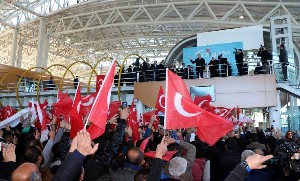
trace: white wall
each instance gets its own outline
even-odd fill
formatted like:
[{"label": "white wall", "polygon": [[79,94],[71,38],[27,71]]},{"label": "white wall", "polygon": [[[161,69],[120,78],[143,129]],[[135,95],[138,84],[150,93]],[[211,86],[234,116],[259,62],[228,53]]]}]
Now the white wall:
[{"label": "white wall", "polygon": [[197,35],[197,46],[204,46],[208,45],[219,44],[235,42],[243,42],[244,51],[245,50],[257,49],[261,46],[259,45],[264,45],[263,36],[263,28],[263,25],[253,26],[248,27],[231,29],[215,31],[211,32],[199,33]]}]

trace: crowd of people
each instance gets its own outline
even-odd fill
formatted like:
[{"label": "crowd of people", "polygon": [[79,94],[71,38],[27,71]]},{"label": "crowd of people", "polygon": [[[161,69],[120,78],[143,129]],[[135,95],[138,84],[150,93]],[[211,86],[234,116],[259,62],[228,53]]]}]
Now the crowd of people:
[{"label": "crowd of people", "polygon": [[[132,143],[132,131],[127,124],[127,120],[130,113],[128,108],[120,108],[119,113],[107,121],[105,133],[92,141],[89,134],[85,129],[78,132],[76,137],[71,140],[70,135],[71,124],[67,121],[54,117],[46,132],[41,132],[37,125],[30,122],[30,116],[26,119],[22,118],[19,124],[13,128],[8,126],[0,131],[1,149],[0,180],[24,181],[47,180],[75,181],[84,180],[90,181],[115,180],[125,181],[134,180],[138,181],[179,180],[187,181],[192,180],[200,181],[207,180],[217,181],[222,180],[228,181],[251,180],[298,180],[300,171],[299,166],[300,162],[299,137],[297,133],[288,131],[286,136],[282,137],[280,130],[274,129],[263,130],[252,126],[240,126],[238,130],[233,130],[222,138],[214,145],[210,146],[198,139],[195,128],[172,130],[164,130],[162,126],[155,126],[156,116],[151,116],[149,124],[140,126],[139,130],[141,139]],[[145,155],[150,151],[155,151],[153,156]],[[164,157],[172,152],[171,157]]]}]

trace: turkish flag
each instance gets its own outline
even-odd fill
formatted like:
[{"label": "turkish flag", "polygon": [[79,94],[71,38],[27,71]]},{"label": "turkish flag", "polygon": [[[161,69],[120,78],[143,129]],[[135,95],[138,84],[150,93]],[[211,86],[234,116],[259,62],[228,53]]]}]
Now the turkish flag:
[{"label": "turkish flag", "polygon": [[[148,125],[152,116],[155,115],[156,111],[154,109],[153,111],[147,112],[143,114],[143,121],[145,125]],[[157,129],[159,124],[159,119],[156,115],[156,120],[154,121],[152,125],[154,128],[155,129]]]},{"label": "turkish flag", "polygon": [[155,110],[154,110],[152,111],[151,111],[144,113],[142,117],[143,119],[143,123],[145,124],[149,124],[150,120],[150,119],[154,114],[155,116]]},{"label": "turkish flag", "polygon": [[156,110],[156,115],[159,111],[160,112],[164,113],[165,111],[165,97],[164,92],[161,84],[160,87],[156,101],[156,108],[155,106]]},{"label": "turkish flag", "polygon": [[121,105],[121,102],[119,101],[113,101],[115,102],[111,102],[109,106],[109,109],[108,120],[112,118],[115,114],[118,114],[119,109]]},{"label": "turkish flag", "polygon": [[82,115],[80,110],[81,98],[80,84],[78,82],[78,84],[75,95],[72,106],[70,113],[70,125],[71,123],[70,138],[73,139],[77,134],[77,132],[83,129],[83,124]]},{"label": "turkish flag", "polygon": [[216,107],[214,111],[215,114],[220,116],[226,119],[228,119],[232,116],[234,115],[230,112],[235,108],[233,108],[231,109],[223,107]]},{"label": "turkish flag", "polygon": [[41,142],[45,141],[46,140],[47,140],[49,131],[47,127],[47,123],[48,124],[51,122],[49,117],[48,114],[47,115],[45,108],[48,106],[45,106],[49,103],[46,101],[42,104],[40,104],[36,103],[37,109],[37,113],[39,122],[41,126]]},{"label": "turkish flag", "polygon": [[69,120],[71,108],[72,108],[73,101],[70,97],[67,92],[65,93],[63,93],[59,88],[58,90],[57,97],[57,101],[56,103],[52,103],[52,108],[54,116],[58,118],[59,118],[61,114],[65,120]]},{"label": "turkish flag", "polygon": [[28,102],[28,106],[30,109],[31,114],[31,118],[30,123],[32,123],[37,117],[37,112],[35,106],[35,102],[32,98],[32,100]]},{"label": "turkish flag", "polygon": [[164,125],[165,129],[173,129],[186,128],[197,127],[197,134],[200,139],[210,145],[212,145],[220,138],[226,134],[234,128],[232,122],[228,121],[223,118],[212,113],[208,112],[201,108],[196,105],[192,100],[184,82],[181,78],[169,70],[167,68],[166,79],[166,99],[165,118]]},{"label": "turkish flag", "polygon": [[87,116],[89,115],[91,109],[95,99],[97,95],[97,93],[93,93],[91,94],[90,94],[81,98],[80,111],[82,115]]},{"label": "turkish flag", "polygon": [[212,99],[210,95],[205,95],[207,96],[195,96],[194,101],[195,104],[204,109],[210,106],[211,101]]},{"label": "turkish flag", "polygon": [[90,133],[91,139],[94,139],[100,136],[105,132],[105,128],[108,116],[109,107],[111,94],[112,84],[113,86],[114,75],[116,63],[116,59],[112,63],[108,72],[104,79],[103,83],[99,90],[91,110],[88,118],[87,121],[91,120],[91,124],[87,131]]},{"label": "turkish flag", "polygon": [[139,126],[139,123],[137,119],[137,112],[134,106],[134,100],[133,100],[131,105],[130,108],[130,114],[128,118],[128,126],[131,127],[132,131],[132,139],[133,143],[134,143],[140,139],[140,135],[138,130]]},{"label": "turkish flag", "polygon": [[97,75],[96,80],[96,92],[98,92],[99,91],[105,77],[105,75]]},{"label": "turkish flag", "polygon": [[204,110],[197,106],[192,100],[184,82],[181,78],[168,69],[167,68],[166,77],[166,97],[165,102],[166,100],[165,116],[164,125],[165,129],[169,129],[188,128],[197,127],[198,120],[198,116],[204,113]]}]

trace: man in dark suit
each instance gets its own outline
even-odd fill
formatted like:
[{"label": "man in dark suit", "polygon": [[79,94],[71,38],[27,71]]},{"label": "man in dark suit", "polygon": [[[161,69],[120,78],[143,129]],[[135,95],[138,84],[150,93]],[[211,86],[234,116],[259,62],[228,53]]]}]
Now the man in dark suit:
[{"label": "man in dark suit", "polygon": [[143,61],[142,66],[142,72],[144,76],[144,82],[149,81],[149,71],[150,67],[149,60],[150,59],[146,58],[146,61]]},{"label": "man in dark suit", "polygon": [[190,61],[192,64],[196,64],[196,74],[198,75],[196,75],[199,79],[199,73],[202,79],[203,77],[203,71],[205,68],[205,60],[201,57],[200,53],[197,53],[197,58],[193,61],[191,57],[190,56]]},{"label": "man in dark suit", "polygon": [[159,72],[159,65],[157,65],[157,61],[153,61],[155,62],[152,64],[151,63],[151,68],[150,68],[153,72],[150,73],[154,75],[151,76],[152,80],[157,81],[158,80]]},{"label": "man in dark suit", "polygon": [[166,71],[165,68],[166,70],[165,62],[163,59],[158,66],[159,78],[159,80],[165,80],[166,74],[165,76]]},{"label": "man in dark suit", "polygon": [[286,49],[285,48],[284,44],[281,44],[280,47],[279,62],[281,63],[282,67],[282,72],[284,77],[284,81],[287,81],[288,77],[287,76],[287,66],[289,65],[288,58],[288,54]]}]

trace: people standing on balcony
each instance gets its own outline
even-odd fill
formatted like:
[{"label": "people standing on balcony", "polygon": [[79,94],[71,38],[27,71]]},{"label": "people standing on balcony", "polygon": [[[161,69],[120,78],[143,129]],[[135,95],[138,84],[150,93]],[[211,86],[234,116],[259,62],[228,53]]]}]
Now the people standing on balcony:
[{"label": "people standing on balcony", "polygon": [[127,75],[126,73],[126,79],[127,85],[133,85],[134,83],[134,77],[133,73],[134,75],[132,65],[129,65],[127,69],[126,70]]},{"label": "people standing on balcony", "polygon": [[260,49],[259,47],[259,52],[257,54],[258,57],[261,57],[261,61],[264,73],[265,74],[269,74],[270,72],[270,67],[269,62],[271,62],[272,58],[272,54],[263,46],[261,45]]},{"label": "people standing on balcony", "polygon": [[235,54],[235,58],[238,71],[238,75],[241,75],[242,73],[243,65],[243,61],[244,55],[242,49],[236,49],[235,47],[235,52],[232,52]]},{"label": "people standing on balcony", "polygon": [[154,61],[153,65],[152,63],[150,69],[152,70],[151,75],[152,73],[151,79],[154,81],[158,81],[159,75],[159,65],[157,65],[157,61]]},{"label": "people standing on balcony", "polygon": [[288,54],[286,49],[283,43],[282,45],[281,43],[280,47],[279,62],[281,63],[282,67],[282,71],[284,79],[284,81],[287,81],[288,80],[287,73],[287,66],[289,65],[288,58]]},{"label": "people standing on balcony", "polygon": [[218,57],[218,61],[220,66],[219,65],[221,77],[226,77],[228,74],[228,68],[229,62],[228,64],[227,58],[223,58],[223,56],[221,53]]},{"label": "people standing on balcony", "polygon": [[147,57],[146,60],[143,61],[142,66],[142,71],[144,78],[144,82],[149,81],[149,73],[150,65],[149,60]]},{"label": "people standing on balcony", "polygon": [[53,80],[53,77],[51,76],[49,81],[48,84],[48,90],[55,90],[55,84]]},{"label": "people standing on balcony", "polygon": [[197,53],[197,58],[193,61],[191,57],[190,56],[190,61],[192,64],[196,64],[196,75],[198,79],[200,74],[201,78],[203,78],[203,71],[205,68],[205,59],[201,57],[201,54],[199,53]]},{"label": "people standing on balcony", "polygon": [[79,79],[77,75],[76,78],[75,76],[73,83],[74,81],[74,87],[76,90],[79,82]]},{"label": "people standing on balcony", "polygon": [[160,82],[161,80],[165,80],[166,74],[165,75],[166,71],[165,60],[162,60],[158,66],[158,67],[159,76],[158,74],[159,77]]},{"label": "people standing on balcony", "polygon": [[208,65],[209,65],[210,76],[211,78],[216,77],[218,77],[218,64],[219,64],[218,60],[215,59],[215,57],[212,57],[212,58]]}]

